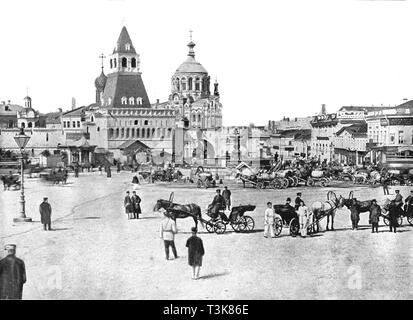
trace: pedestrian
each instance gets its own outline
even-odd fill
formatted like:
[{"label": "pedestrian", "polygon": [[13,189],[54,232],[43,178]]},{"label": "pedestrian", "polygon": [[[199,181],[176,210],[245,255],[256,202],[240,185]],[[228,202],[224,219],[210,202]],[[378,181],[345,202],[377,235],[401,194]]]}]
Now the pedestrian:
[{"label": "pedestrian", "polygon": [[275,215],[273,207],[271,202],[267,202],[267,207],[264,213],[264,237],[267,238],[269,233],[272,238],[275,238],[274,225],[274,221]]},{"label": "pedestrian", "polygon": [[303,193],[299,192],[298,191],[297,196],[295,200],[295,210],[298,210],[299,206],[300,208],[300,203],[302,200],[301,198],[302,194]]},{"label": "pedestrian", "polygon": [[289,196],[286,200],[286,204],[285,205],[288,209],[288,211],[295,210],[293,206],[292,208],[291,202],[291,198]]},{"label": "pedestrian", "polygon": [[372,204],[370,207],[370,211],[369,220],[372,226],[372,232],[373,234],[375,230],[378,234],[378,228],[379,218],[381,213],[381,209],[379,205],[377,205],[377,203],[376,199],[374,199],[372,200]]},{"label": "pedestrian", "polygon": [[169,260],[169,247],[171,247],[175,258],[176,260],[178,257],[175,245],[174,240],[175,235],[177,232],[176,222],[171,218],[170,214],[166,211],[164,213],[165,218],[161,221],[160,228],[160,236],[164,241],[164,246],[165,250],[166,260]]},{"label": "pedestrian", "polygon": [[111,178],[111,167],[109,166],[106,167],[107,178]]},{"label": "pedestrian", "polygon": [[302,237],[305,237],[307,234],[307,223],[309,215],[309,211],[302,200],[301,199],[300,205],[297,211],[298,216],[299,218],[300,232]]},{"label": "pedestrian", "polygon": [[138,175],[135,175],[132,180],[132,183],[135,184],[140,184],[139,180],[137,176]]},{"label": "pedestrian", "polygon": [[117,173],[120,173],[121,169],[121,165],[120,161],[117,161]]},{"label": "pedestrian", "polygon": [[382,178],[382,184],[384,195],[389,195],[389,190],[388,186],[389,184],[389,180],[387,176],[387,175]]},{"label": "pedestrian", "polygon": [[46,197],[44,197],[42,202],[39,207],[39,210],[41,218],[41,223],[43,224],[44,230],[44,231],[48,230],[51,231],[51,216],[52,210],[51,206],[48,202],[48,198]]},{"label": "pedestrian", "polygon": [[76,179],[77,178],[79,177],[79,165],[77,164],[75,164],[74,171]]},{"label": "pedestrian", "polygon": [[15,256],[16,252],[16,244],[7,244],[4,248],[6,252],[7,256],[0,260],[0,300],[12,299],[17,300],[22,300],[23,286],[26,282],[26,274],[24,261],[20,259]]},{"label": "pedestrian", "polygon": [[98,167],[99,171],[99,175],[103,174],[102,173],[102,167],[100,164]]},{"label": "pedestrian", "polygon": [[359,215],[360,215],[359,209],[360,209],[356,199],[354,198],[353,197],[349,210],[350,208],[350,215],[352,223],[352,230],[357,230],[358,228],[358,224],[360,219]]},{"label": "pedestrian", "polygon": [[202,266],[202,260],[205,253],[202,239],[197,236],[197,230],[196,226],[191,228],[192,233],[191,237],[187,239],[186,246],[187,248],[188,246],[188,264],[193,267],[192,268],[193,273],[192,278],[194,280],[200,279],[199,278],[200,267]]},{"label": "pedestrian", "polygon": [[400,190],[395,190],[396,196],[394,200],[394,202],[399,209],[402,210],[403,200],[403,198],[401,194],[400,195]]},{"label": "pedestrian", "polygon": [[132,194],[131,201],[132,199],[133,213],[133,218],[135,219],[139,219],[139,215],[141,212],[141,206],[140,208],[141,199],[136,193],[136,191],[133,191]]},{"label": "pedestrian", "polygon": [[128,190],[124,199],[124,202],[125,212],[128,216],[128,219],[131,219],[133,214],[133,211],[132,200],[130,196],[130,192]]},{"label": "pedestrian", "polygon": [[231,204],[231,192],[226,185],[224,188],[224,192],[223,190],[222,195],[225,201],[226,205],[226,209],[230,210]]},{"label": "pedestrian", "polygon": [[394,202],[391,202],[389,206],[389,211],[388,215],[389,219],[389,224],[390,232],[394,232],[395,233],[397,232],[396,228],[398,227],[398,222],[397,220],[399,215],[400,209],[398,205]]}]

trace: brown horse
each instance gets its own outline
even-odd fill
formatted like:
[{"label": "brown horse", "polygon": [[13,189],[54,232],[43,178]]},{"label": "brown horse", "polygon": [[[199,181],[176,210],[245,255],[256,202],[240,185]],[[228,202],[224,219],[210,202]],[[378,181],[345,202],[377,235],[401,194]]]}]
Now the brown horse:
[{"label": "brown horse", "polygon": [[204,227],[202,220],[201,209],[198,205],[192,203],[190,204],[184,205],[173,203],[172,201],[168,200],[159,199],[156,203],[154,207],[154,211],[158,211],[162,208],[171,214],[172,219],[175,220],[178,218],[183,218],[192,217],[195,223],[195,227],[197,227],[198,219],[201,223],[202,227]]}]

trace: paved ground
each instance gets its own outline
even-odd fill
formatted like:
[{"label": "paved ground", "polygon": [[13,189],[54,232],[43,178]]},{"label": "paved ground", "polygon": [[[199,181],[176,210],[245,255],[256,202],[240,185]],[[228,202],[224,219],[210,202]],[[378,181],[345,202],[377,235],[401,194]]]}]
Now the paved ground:
[{"label": "paved ground", "polygon": [[[229,184],[232,191],[234,204],[256,204],[257,208],[251,215],[256,221],[255,231],[247,234],[228,232],[222,235],[211,234],[201,231],[206,253],[201,271],[203,278],[197,281],[191,280],[191,271],[187,263],[187,251],[184,245],[194,220],[190,219],[178,220],[179,233],[176,239],[179,259],[166,262],[158,232],[161,215],[152,211],[157,198],[167,199],[172,190],[175,194],[175,201],[181,203],[196,202],[203,210],[214,196],[214,189],[198,189],[191,185],[140,185],[138,192],[143,200],[142,207],[144,213],[141,220],[127,220],[122,208],[124,192],[132,189],[130,173],[113,174],[111,180],[96,172],[83,174],[77,179],[70,177],[67,185],[52,186],[37,179],[27,180],[26,193],[28,215],[34,219],[33,223],[13,225],[12,218],[18,211],[19,191],[0,191],[0,244],[17,243],[19,256],[26,262],[28,281],[24,288],[23,299],[308,299],[390,299],[413,298],[413,227],[404,225],[397,234],[389,233],[387,227],[380,227],[380,234],[371,234],[367,225],[368,213],[361,214],[362,230],[352,232],[348,211],[342,210],[336,214],[336,232],[322,232],[310,238],[291,238],[286,229],[278,239],[263,239],[263,213],[266,202],[283,203],[288,195],[293,198],[299,189],[271,190],[243,189],[233,183]],[[380,204],[385,200],[380,188],[358,187],[344,188],[339,186],[331,188],[300,188],[307,203],[326,199],[327,190],[333,190],[339,195],[347,196],[350,190],[354,190],[356,197],[362,199],[377,198]],[[53,209],[53,232],[43,232],[39,221],[38,206],[44,196],[48,196]],[[405,196],[408,192],[408,187],[399,187]]]}]

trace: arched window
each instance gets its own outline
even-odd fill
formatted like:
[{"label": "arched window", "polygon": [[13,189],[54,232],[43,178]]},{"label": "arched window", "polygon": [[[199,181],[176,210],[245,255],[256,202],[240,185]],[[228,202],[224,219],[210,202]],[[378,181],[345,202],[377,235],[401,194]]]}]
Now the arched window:
[{"label": "arched window", "polygon": [[124,128],[121,128],[121,138],[124,138],[125,134],[125,132]]},{"label": "arched window", "polygon": [[113,138],[114,133],[114,129],[112,128],[110,128],[109,131],[109,138]]},{"label": "arched window", "polygon": [[180,79],[178,78],[176,78],[176,83],[177,89],[176,87],[177,91],[180,91]]},{"label": "arched window", "polygon": [[192,78],[189,78],[188,81],[188,90],[192,90],[192,89],[193,85],[192,87],[193,82]]},{"label": "arched window", "polygon": [[196,122],[196,116],[197,115],[193,114],[193,122]]},{"label": "arched window", "polygon": [[154,137],[155,135],[155,130],[156,132],[155,128],[153,128],[151,133],[151,137]]},{"label": "arched window", "polygon": [[183,92],[184,91],[186,91],[186,79],[184,78],[182,78],[181,82]]},{"label": "arched window", "polygon": [[129,99],[129,103],[130,105],[134,105],[135,104],[135,100],[134,97],[130,97]]},{"label": "arched window", "polygon": [[126,131],[126,138],[129,138],[129,128],[127,128]]},{"label": "arched window", "polygon": [[200,90],[200,79],[198,78],[196,78],[195,86],[195,90],[198,91]]},{"label": "arched window", "polygon": [[198,122],[201,122],[201,114],[198,114]]},{"label": "arched window", "polygon": [[32,128],[32,122],[29,122],[28,124],[28,128]]},{"label": "arched window", "polygon": [[127,66],[127,58],[123,57],[121,61],[122,61],[122,67],[126,68]]},{"label": "arched window", "polygon": [[117,128],[116,131],[116,138],[119,138],[119,128]]},{"label": "arched window", "polygon": [[113,62],[111,58],[110,60],[110,67],[112,70],[113,66]]},{"label": "arched window", "polygon": [[136,58],[132,58],[131,61],[131,66],[132,68],[136,68]]},{"label": "arched window", "polygon": [[127,99],[125,96],[121,98],[121,103],[122,105],[127,104]]},{"label": "arched window", "polygon": [[137,97],[136,100],[137,105],[142,105],[143,99],[141,97]]},{"label": "arched window", "polygon": [[115,57],[113,61],[114,65],[114,68],[118,67],[117,66],[117,60]]},{"label": "arched window", "polygon": [[150,136],[150,128],[147,128],[147,132],[146,137],[149,138]]},{"label": "arched window", "polygon": [[131,138],[135,138],[135,128],[132,128],[131,131]]},{"label": "arched window", "polygon": [[21,124],[22,129],[23,128],[25,128],[25,123],[23,121]]}]

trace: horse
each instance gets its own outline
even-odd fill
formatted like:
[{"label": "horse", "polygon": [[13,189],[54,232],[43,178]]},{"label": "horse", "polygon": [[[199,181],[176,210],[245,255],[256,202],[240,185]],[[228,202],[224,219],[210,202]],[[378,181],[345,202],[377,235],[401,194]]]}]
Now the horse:
[{"label": "horse", "polygon": [[[310,209],[313,213],[315,221],[321,218],[328,212],[327,217],[326,231],[330,230],[329,229],[330,215],[331,217],[331,230],[334,230],[334,221],[335,213],[336,209],[343,206],[343,197],[337,198],[336,194],[332,191],[327,192],[327,201],[325,202],[317,201],[312,204]],[[317,222],[317,229],[319,229],[319,225]]]},{"label": "horse", "polygon": [[3,186],[5,191],[10,189],[11,186],[19,187],[20,186],[20,182],[18,177],[16,176],[7,176],[3,175],[5,176],[1,176],[0,180],[3,182]]},{"label": "horse", "polygon": [[185,205],[177,204],[169,200],[158,199],[156,203],[153,210],[158,212],[161,208],[170,213],[173,220],[176,221],[177,218],[183,218],[192,217],[195,223],[196,228],[198,224],[198,219],[201,223],[202,227],[204,227],[202,220],[201,208],[197,205],[193,203]]}]

